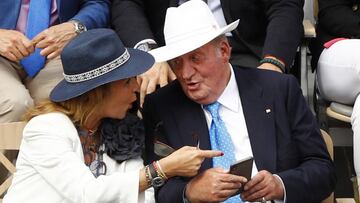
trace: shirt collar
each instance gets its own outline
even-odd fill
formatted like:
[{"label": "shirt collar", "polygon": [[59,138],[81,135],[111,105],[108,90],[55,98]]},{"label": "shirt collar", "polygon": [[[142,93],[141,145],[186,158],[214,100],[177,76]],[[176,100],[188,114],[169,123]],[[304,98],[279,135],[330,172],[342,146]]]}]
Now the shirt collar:
[{"label": "shirt collar", "polygon": [[240,97],[237,84],[234,73],[233,68],[231,65],[232,64],[229,64],[231,72],[230,80],[229,81],[226,87],[221,95],[218,99],[217,101],[226,108],[232,111],[236,112],[240,111],[239,110]]}]

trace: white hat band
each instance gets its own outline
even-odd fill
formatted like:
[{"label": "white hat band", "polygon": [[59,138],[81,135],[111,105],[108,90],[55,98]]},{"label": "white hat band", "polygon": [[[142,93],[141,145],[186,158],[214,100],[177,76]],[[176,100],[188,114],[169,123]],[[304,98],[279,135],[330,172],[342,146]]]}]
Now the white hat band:
[{"label": "white hat band", "polygon": [[86,81],[97,77],[105,74],[119,67],[126,62],[127,62],[130,57],[130,55],[127,49],[125,49],[124,53],[120,56],[112,61],[100,67],[87,72],[78,74],[70,75],[63,73],[65,80],[70,83],[76,83]]}]

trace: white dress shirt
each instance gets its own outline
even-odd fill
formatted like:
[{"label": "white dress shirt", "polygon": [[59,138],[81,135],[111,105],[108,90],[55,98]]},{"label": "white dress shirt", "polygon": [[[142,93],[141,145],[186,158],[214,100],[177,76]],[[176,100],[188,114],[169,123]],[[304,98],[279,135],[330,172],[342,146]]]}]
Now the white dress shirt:
[{"label": "white dress shirt", "polygon": [[[239,160],[243,159],[247,157],[253,157],[250,141],[241,103],[238,87],[235,78],[232,67],[231,70],[231,76],[228,84],[221,95],[217,101],[221,104],[219,108],[219,114],[224,123],[233,143],[235,152],[235,159]],[[207,111],[203,109],[205,115],[209,130],[210,128],[212,119],[211,114]],[[253,176],[257,173],[257,169],[254,161],[252,175]]]}]

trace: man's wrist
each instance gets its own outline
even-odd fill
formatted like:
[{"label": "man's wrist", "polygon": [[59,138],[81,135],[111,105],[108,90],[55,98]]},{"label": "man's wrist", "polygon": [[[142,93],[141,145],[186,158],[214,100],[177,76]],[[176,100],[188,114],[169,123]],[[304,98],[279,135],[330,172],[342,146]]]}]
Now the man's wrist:
[{"label": "man's wrist", "polygon": [[186,184],[183,190],[183,203],[191,203],[187,197],[186,193],[188,184]]},{"label": "man's wrist", "polygon": [[200,200],[195,197],[191,197],[191,195],[189,194],[191,190],[192,189],[188,189],[191,187],[191,181],[187,183],[184,188],[183,193],[183,203],[200,203],[204,202]]},{"label": "man's wrist", "polygon": [[274,71],[281,73],[283,73],[281,69],[277,66],[274,65],[270,63],[263,63],[259,66],[257,67],[260,69],[264,69]]},{"label": "man's wrist", "polygon": [[274,176],[276,181],[277,181],[278,185],[280,185],[279,191],[280,195],[277,199],[278,200],[285,202],[286,202],[286,189],[282,179],[279,175],[275,174],[272,175]]},{"label": "man's wrist", "polygon": [[83,32],[87,31],[87,29],[85,25],[81,22],[78,20],[73,19],[69,21],[67,21],[73,24],[75,33],[78,34],[82,33]]},{"label": "man's wrist", "polygon": [[260,61],[260,65],[268,63],[269,64],[271,64],[277,67],[284,73],[288,72],[286,70],[286,68],[285,63],[281,60],[278,59],[278,58],[271,56],[266,56]]},{"label": "man's wrist", "polygon": [[156,43],[148,42],[142,42],[144,43],[137,44],[135,47],[135,49],[138,49],[146,52],[150,52],[149,51],[158,47]]}]

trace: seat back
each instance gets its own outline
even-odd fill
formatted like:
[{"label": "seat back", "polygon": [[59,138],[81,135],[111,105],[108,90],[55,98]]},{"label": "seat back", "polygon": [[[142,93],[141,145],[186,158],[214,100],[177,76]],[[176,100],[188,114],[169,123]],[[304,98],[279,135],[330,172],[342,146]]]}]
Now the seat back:
[{"label": "seat back", "polygon": [[[334,159],[333,144],[332,139],[328,133],[326,131],[322,130],[321,129],[321,133],[326,145],[328,151],[330,155],[331,159]],[[334,203],[334,193],[331,193],[331,195],[321,202],[324,203]]]},{"label": "seat back", "polygon": [[[331,137],[326,131],[322,130],[321,129],[321,133],[326,145],[326,146],[331,158],[334,159],[333,142]],[[336,198],[336,201],[334,198],[334,191],[331,195],[321,202],[324,203],[335,203],[333,202],[340,203],[355,203],[356,201],[352,198]]]},{"label": "seat back", "polygon": [[328,116],[338,120],[343,121],[349,123],[351,123],[351,115],[354,107],[334,102],[331,102],[330,106],[326,108],[326,113]]},{"label": "seat back", "polygon": [[[12,175],[15,171],[16,170],[14,165],[13,164],[5,155],[6,150],[19,150],[20,145],[22,137],[22,133],[23,129],[26,124],[26,122],[14,122],[10,123],[4,123],[0,124],[0,164],[1,164],[12,174],[4,180],[1,184],[0,182],[0,197],[6,192],[9,187],[11,183],[12,177]],[[0,203],[1,203],[2,200],[0,198]]]},{"label": "seat back", "polygon": [[318,19],[318,15],[319,9],[318,0],[313,0],[313,10],[314,20],[317,21]]}]

